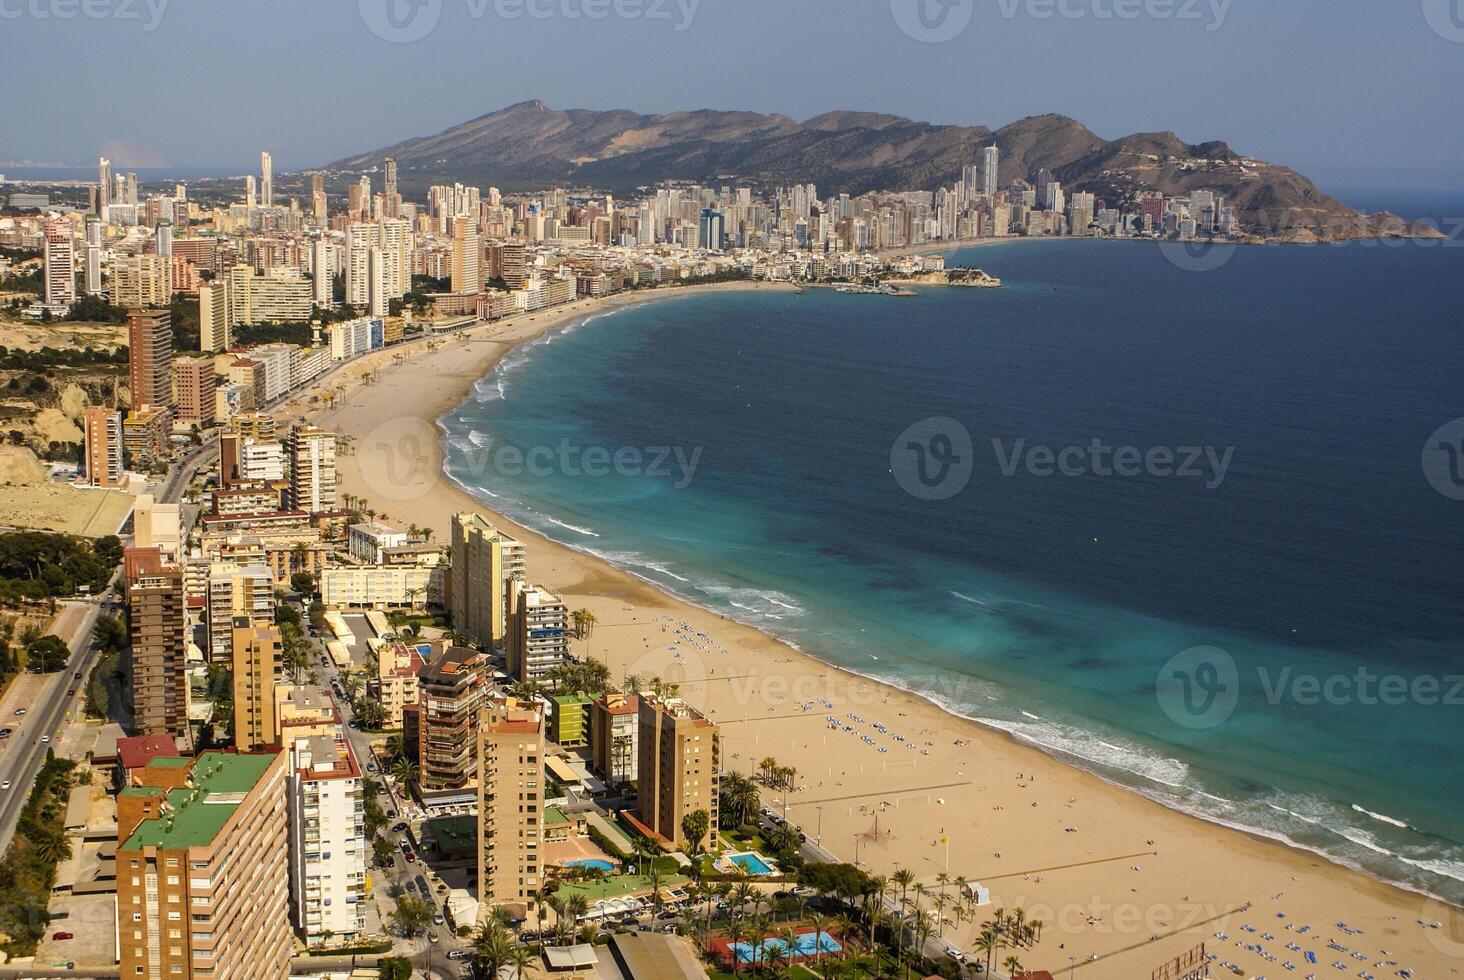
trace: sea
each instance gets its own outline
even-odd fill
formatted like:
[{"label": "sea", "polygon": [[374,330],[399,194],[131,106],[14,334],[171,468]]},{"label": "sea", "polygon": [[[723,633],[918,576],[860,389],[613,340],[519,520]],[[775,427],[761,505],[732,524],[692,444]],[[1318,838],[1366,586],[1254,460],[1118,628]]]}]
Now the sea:
[{"label": "sea", "polygon": [[1447,901],[1464,902],[1464,814],[1459,807],[1464,735],[1464,475],[1464,249],[1459,241],[1188,249],[1145,242],[1018,241],[949,253],[949,264],[979,266],[1005,282],[999,290],[917,287],[914,299],[843,295],[829,289],[693,294],[594,315],[513,351],[443,419],[446,472],[489,505],[561,542],[601,557],[679,596],[763,629],[826,661],[899,686],[1178,810],[1283,841]]}]

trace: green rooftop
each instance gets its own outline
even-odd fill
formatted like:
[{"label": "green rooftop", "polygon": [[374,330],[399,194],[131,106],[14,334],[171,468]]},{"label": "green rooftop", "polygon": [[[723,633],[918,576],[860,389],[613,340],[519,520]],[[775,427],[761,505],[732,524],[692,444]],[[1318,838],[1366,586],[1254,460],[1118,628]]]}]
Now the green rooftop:
[{"label": "green rooftop", "polygon": [[569,823],[568,817],[558,807],[550,806],[545,809],[543,818],[545,826],[551,826]]},{"label": "green rooftop", "polygon": [[595,700],[599,695],[586,694],[580,693],[571,693],[567,694],[561,694],[551,695],[550,699],[559,705],[569,706],[570,705],[587,705]]},{"label": "green rooftop", "polygon": [[174,850],[205,846],[213,842],[242,802],[244,795],[257,785],[277,756],[273,754],[234,754],[210,752],[198,757],[193,773],[193,787],[168,791],[170,813],[142,822],[121,850],[139,850],[148,846]]},{"label": "green rooftop", "polygon": [[156,766],[162,768],[183,768],[191,764],[193,760],[191,758],[172,756],[158,756],[150,760],[147,764],[149,766]]}]

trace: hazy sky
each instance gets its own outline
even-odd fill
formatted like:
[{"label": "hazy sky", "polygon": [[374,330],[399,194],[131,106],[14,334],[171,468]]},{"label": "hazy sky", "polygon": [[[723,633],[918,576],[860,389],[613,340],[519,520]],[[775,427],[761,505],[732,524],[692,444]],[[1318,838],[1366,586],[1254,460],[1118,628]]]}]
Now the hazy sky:
[{"label": "hazy sky", "polygon": [[710,107],[782,112],[802,119],[832,109],[878,110],[938,122],[999,126],[1027,115],[1055,111],[1075,117],[1106,139],[1137,131],[1171,129],[1187,140],[1224,139],[1243,152],[1295,166],[1327,186],[1464,185],[1464,132],[1458,100],[1464,89],[1464,0],[366,0],[0,0],[0,161],[87,162],[105,149],[125,163],[254,167],[259,149],[272,149],[279,169],[297,169],[440,129],[518,101],[539,97],[555,107],[624,108],[653,112]]}]

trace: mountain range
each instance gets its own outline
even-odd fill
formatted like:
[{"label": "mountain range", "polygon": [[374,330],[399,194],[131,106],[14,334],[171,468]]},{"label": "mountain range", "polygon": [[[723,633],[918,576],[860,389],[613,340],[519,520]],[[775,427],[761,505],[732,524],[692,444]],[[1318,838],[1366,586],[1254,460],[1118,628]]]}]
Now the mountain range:
[{"label": "mountain range", "polygon": [[1045,167],[1070,191],[1087,190],[1109,203],[1131,203],[1137,191],[1156,190],[1170,196],[1208,189],[1229,198],[1244,229],[1260,237],[1302,241],[1408,234],[1391,215],[1362,216],[1290,168],[1242,156],[1222,141],[1188,144],[1171,132],[1141,133],[1106,141],[1072,118],[1054,114],[1029,117],[997,129],[934,124],[881,113],[832,111],[801,123],[785,115],[737,111],[701,110],[647,116],[627,110],[559,110],[534,100],[489,113],[431,136],[419,137],[337,161],[322,169],[355,172],[379,168],[385,156],[395,158],[403,191],[418,191],[433,183],[460,181],[521,191],[556,186],[591,187],[623,194],[668,180],[773,185],[815,183],[820,194],[926,190],[958,181],[964,166],[979,162],[981,148],[995,144],[1000,150],[999,181],[1004,188],[1017,178],[1031,180]]}]

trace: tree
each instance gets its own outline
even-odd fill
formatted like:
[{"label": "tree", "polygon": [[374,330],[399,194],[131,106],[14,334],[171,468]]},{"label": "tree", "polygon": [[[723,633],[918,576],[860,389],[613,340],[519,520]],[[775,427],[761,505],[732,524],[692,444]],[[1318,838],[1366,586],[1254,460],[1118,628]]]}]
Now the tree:
[{"label": "tree", "polygon": [[381,980],[412,980],[413,974],[413,967],[411,961],[404,957],[387,957],[379,960],[378,964]]},{"label": "tree", "polygon": [[394,862],[395,850],[390,841],[383,837],[377,835],[372,842],[373,861],[379,867],[384,869],[392,867]]},{"label": "tree", "polygon": [[290,583],[292,590],[301,594],[312,594],[314,590],[315,581],[313,576],[309,572],[302,571],[291,574]]},{"label": "tree", "polygon": [[412,938],[423,932],[433,919],[432,907],[425,902],[408,895],[404,895],[396,899],[396,906],[390,914],[391,922],[408,938]]},{"label": "tree", "polygon": [[53,865],[69,860],[73,853],[73,846],[68,831],[59,824],[48,824],[37,829],[32,839],[36,855]]},{"label": "tree", "polygon": [[692,855],[700,853],[702,841],[708,834],[710,826],[710,815],[705,809],[698,809],[685,815],[681,822],[681,828],[688,841]]},{"label": "tree", "polygon": [[59,637],[52,635],[45,635],[33,641],[27,648],[27,661],[30,666],[43,673],[57,672],[65,668],[70,652]]},{"label": "tree", "polygon": [[479,929],[473,940],[471,954],[475,970],[485,980],[497,980],[500,969],[512,959],[514,945],[511,936],[501,923],[491,917]]}]

